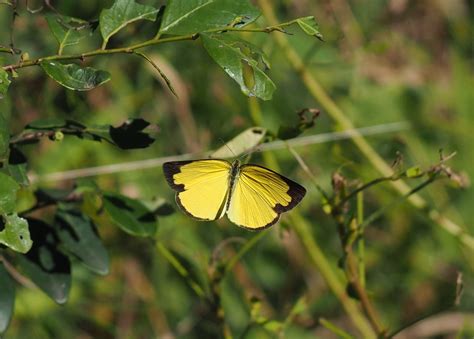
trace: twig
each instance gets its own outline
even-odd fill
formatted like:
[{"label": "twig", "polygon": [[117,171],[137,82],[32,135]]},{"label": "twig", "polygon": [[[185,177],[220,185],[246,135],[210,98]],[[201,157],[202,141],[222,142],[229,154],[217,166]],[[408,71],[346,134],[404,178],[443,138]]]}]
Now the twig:
[{"label": "twig", "polygon": [[[162,38],[159,35],[152,39],[126,47],[108,49],[102,48],[87,52],[78,54],[60,55],[53,55],[25,61],[15,64],[3,66],[3,69],[7,71],[12,71],[21,68],[39,65],[42,61],[65,60],[83,60],[90,57],[114,54],[126,54],[133,53],[137,50],[147,47],[164,43],[194,40],[199,37],[199,33]],[[287,26],[294,23],[294,20],[286,23],[283,23],[268,27],[251,29],[247,28],[238,28],[230,26],[221,28],[211,29],[201,33],[211,33],[240,32],[269,33],[273,31],[282,31],[278,28]]]},{"label": "twig", "polygon": [[[199,153],[189,153],[173,156],[154,158],[137,161],[85,168],[60,172],[51,173],[39,176],[31,175],[30,180],[33,182],[61,181],[93,176],[152,168],[160,166],[165,162],[170,161],[187,160],[207,157],[213,152],[201,152]],[[264,144],[259,147],[255,152],[264,152],[269,150],[280,149],[290,147],[306,146],[306,145],[322,143],[335,140],[340,140],[350,138],[354,130],[346,131],[332,133],[326,133],[294,138],[283,142],[279,140]],[[406,124],[402,123],[394,123],[365,127],[358,130],[363,134],[367,133],[373,135],[379,133],[398,131],[406,128]]]}]

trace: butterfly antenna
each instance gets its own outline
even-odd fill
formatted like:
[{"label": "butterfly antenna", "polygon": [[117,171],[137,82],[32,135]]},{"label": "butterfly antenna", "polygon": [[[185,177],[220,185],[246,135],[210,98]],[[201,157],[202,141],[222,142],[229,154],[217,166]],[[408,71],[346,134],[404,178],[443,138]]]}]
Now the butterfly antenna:
[{"label": "butterfly antenna", "polygon": [[232,153],[234,158],[237,158],[237,156],[230,146],[229,146],[227,142],[226,142],[221,138],[219,138],[219,139],[223,145],[224,146],[228,148],[231,153]]},{"label": "butterfly antenna", "polygon": [[249,160],[253,153],[257,152],[261,152],[261,150],[260,145],[255,145],[246,152],[239,157],[239,159],[244,159],[242,158],[247,157],[245,164]]}]

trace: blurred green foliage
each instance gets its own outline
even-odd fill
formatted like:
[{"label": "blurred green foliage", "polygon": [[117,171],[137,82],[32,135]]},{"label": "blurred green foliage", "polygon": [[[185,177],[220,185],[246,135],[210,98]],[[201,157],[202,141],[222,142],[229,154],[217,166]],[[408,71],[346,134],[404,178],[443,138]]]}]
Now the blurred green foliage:
[{"label": "blurred green foliage", "polygon": [[[411,129],[368,138],[369,142],[389,164],[400,151],[405,166],[429,167],[438,161],[439,148],[446,154],[458,152],[448,165],[474,178],[472,151],[474,136],[471,130],[474,123],[472,49],[473,6],[469,1],[458,0],[442,2],[389,0],[333,1],[277,0],[273,5],[281,22],[310,15],[316,17],[325,42],[309,37],[295,27],[287,28],[290,43],[348,117],[359,127],[408,120]],[[38,187],[72,188],[73,181],[40,182],[42,176],[53,172],[216,149],[245,129],[256,125],[248,98],[241,93],[239,86],[218,67],[204,50],[201,39],[148,47],[145,52],[157,60],[178,94],[177,100],[146,61],[130,55],[97,56],[84,63],[109,72],[112,80],[90,92],[73,92],[56,84],[37,67],[21,69],[0,103],[0,108],[14,133],[20,133],[25,125],[39,118],[59,118],[76,120],[86,125],[118,125],[129,118],[142,118],[160,126],[155,143],[143,150],[126,151],[107,144],[67,137],[58,143],[43,139],[39,144],[23,147],[31,172],[40,179]],[[223,334],[212,308],[188,283],[192,280],[208,294],[214,287],[209,279],[211,270],[234,255],[245,241],[257,236],[222,220],[201,224],[178,212],[159,219],[156,237],[190,274],[184,278],[151,239],[132,237],[113,225],[101,225],[99,232],[110,255],[110,274],[99,278],[77,263],[72,270],[73,281],[69,302],[60,307],[36,289],[17,288],[15,314],[5,338],[94,337],[140,338],[145,337],[217,337]],[[405,203],[390,210],[365,230],[366,287],[385,325],[392,330],[452,305],[455,295],[456,272],[463,272],[465,289],[458,311],[474,316],[474,255],[460,241]],[[283,323],[299,299],[304,298],[304,306],[284,328],[284,338],[328,337],[332,335],[317,320],[322,317],[355,335],[351,322],[292,232],[287,218],[269,230],[223,279],[218,291],[224,311],[224,324],[235,337],[258,338],[272,337],[275,333],[252,318],[257,296],[262,317]],[[280,126],[293,124],[299,109],[318,106],[271,36],[264,33],[246,33],[241,35],[264,51],[272,67],[268,73],[277,87],[272,100],[259,102],[263,117],[260,125],[276,134]],[[341,171],[347,179],[366,183],[379,175],[349,140],[296,148],[324,190],[331,192],[331,173]],[[343,274],[337,267],[342,252],[335,222],[322,211],[321,196],[287,149],[272,152],[280,165],[282,173],[304,184],[309,192],[299,209],[311,227],[312,233],[337,273]],[[103,190],[114,191],[154,204],[160,199],[173,202],[173,193],[167,186],[160,167],[95,176],[94,183]],[[420,193],[430,205],[473,235],[474,231],[474,191],[470,188],[461,190],[446,180],[434,183]],[[57,43],[44,16],[48,9],[32,14],[20,5],[13,29],[15,46],[35,58],[56,53]],[[62,14],[86,20],[97,20],[101,9],[111,7],[112,1],[58,1],[55,8]],[[156,23],[145,21],[129,26],[110,39],[108,47],[118,47],[150,39],[156,31]],[[366,216],[397,198],[387,183],[363,192]],[[9,45],[11,9],[0,3],[0,46]],[[99,30],[67,50],[79,52],[96,49],[102,43]],[[339,130],[323,111],[315,126],[305,135]],[[466,337],[474,335],[472,324],[464,323],[454,332]],[[0,52],[0,65],[14,63],[17,57]],[[252,155],[252,163],[262,163],[265,157],[258,153]],[[141,1],[158,8],[162,1]],[[265,19],[260,17],[255,25],[266,27]],[[39,1],[29,7],[41,6]]]}]

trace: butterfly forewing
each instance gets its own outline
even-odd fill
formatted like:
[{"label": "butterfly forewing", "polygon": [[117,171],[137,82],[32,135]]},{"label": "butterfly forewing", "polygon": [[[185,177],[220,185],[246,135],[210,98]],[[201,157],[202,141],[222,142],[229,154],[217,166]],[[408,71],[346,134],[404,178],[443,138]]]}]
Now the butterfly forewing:
[{"label": "butterfly forewing", "polygon": [[177,191],[176,196],[177,202],[184,211],[192,217],[204,220],[216,220],[224,215],[229,192],[229,179],[231,164],[224,160],[204,160],[168,162],[163,165],[165,176],[170,186]]},{"label": "butterfly forewing", "polygon": [[259,229],[271,226],[278,221],[280,214],[291,209],[297,205],[305,195],[306,191],[302,186],[279,174],[263,167],[255,165],[242,165],[239,176],[235,181],[232,193],[230,199],[227,213],[230,220],[240,226],[251,229]]}]

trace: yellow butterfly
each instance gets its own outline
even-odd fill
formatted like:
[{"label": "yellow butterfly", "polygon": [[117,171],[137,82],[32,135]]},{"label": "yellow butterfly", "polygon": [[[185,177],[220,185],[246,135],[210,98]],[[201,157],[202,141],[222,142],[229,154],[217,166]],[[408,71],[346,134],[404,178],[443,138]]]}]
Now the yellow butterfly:
[{"label": "yellow butterfly", "polygon": [[169,162],[163,164],[164,173],[168,183],[176,192],[176,199],[177,203],[185,213],[199,220],[215,220],[220,218],[226,213],[232,222],[242,227],[253,230],[266,228],[276,223],[279,219],[280,215],[296,206],[302,199],[306,192],[305,188],[289,179],[269,169],[257,165],[247,164],[241,165],[240,161],[236,160],[232,163],[225,160],[211,159],[201,160]]}]

